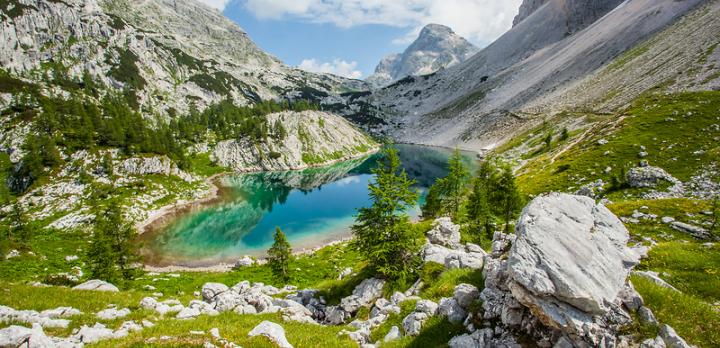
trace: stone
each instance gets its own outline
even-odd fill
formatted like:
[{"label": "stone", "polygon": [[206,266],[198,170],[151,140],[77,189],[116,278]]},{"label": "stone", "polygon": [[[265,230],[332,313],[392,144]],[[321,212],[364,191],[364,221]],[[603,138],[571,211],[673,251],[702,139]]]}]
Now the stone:
[{"label": "stone", "polygon": [[580,329],[584,323],[592,323],[592,315],[605,315],[609,310],[608,303],[613,303],[624,286],[631,268],[639,262],[639,256],[626,246],[630,236],[621,221],[606,208],[587,197],[556,193],[536,197],[523,211],[516,228],[517,237],[508,256],[509,288],[516,299],[531,310],[546,326]]},{"label": "stone", "polygon": [[453,337],[448,343],[449,348],[473,348],[484,347],[484,345],[479,345],[477,339],[470,334],[465,334]]},{"label": "stone", "polygon": [[653,271],[634,271],[633,274],[647,279],[662,287],[673,290],[679,292],[681,292],[661,278],[660,277],[658,273]]},{"label": "stone", "polygon": [[347,313],[354,313],[361,307],[370,305],[377,299],[382,296],[382,290],[385,284],[385,280],[374,278],[370,278],[362,281],[353,291],[352,295],[351,295],[342,299],[340,305]]},{"label": "stone", "polygon": [[449,217],[442,217],[435,220],[433,224],[433,228],[427,233],[427,237],[430,243],[439,245],[454,249],[458,248],[460,244],[460,226],[453,223]]},{"label": "stone", "polygon": [[114,320],[120,318],[122,318],[130,314],[131,312],[128,308],[124,308],[120,310],[119,310],[115,308],[108,308],[110,309],[103,310],[97,313],[96,316],[98,319],[105,320]]},{"label": "stone", "polygon": [[636,167],[629,170],[626,178],[629,185],[634,188],[641,188],[654,187],[661,181],[667,181],[674,184],[681,182],[669,174],[664,170],[662,168],[650,166],[645,167]]},{"label": "stone", "polygon": [[245,267],[251,266],[255,264],[255,260],[253,260],[250,256],[246,255],[245,256],[237,261],[236,260],[235,266],[236,268]]},{"label": "stone", "polygon": [[205,283],[202,288],[201,293],[204,300],[208,301],[212,301],[216,296],[229,290],[229,288],[227,285],[219,283]]},{"label": "stone", "polygon": [[101,280],[94,279],[83,283],[76,286],[71,289],[76,290],[81,290],[100,291],[115,292],[119,292],[118,288],[112,284]]},{"label": "stone", "polygon": [[176,318],[177,319],[183,320],[194,319],[199,316],[200,316],[201,312],[199,308],[194,308],[186,307],[181,310],[181,311],[177,313]]},{"label": "stone", "polygon": [[82,342],[86,344],[100,342],[98,341],[115,338],[115,335],[113,331],[105,327],[105,325],[97,323],[91,327],[84,325],[79,329],[79,331],[73,336]]},{"label": "stone", "polygon": [[383,339],[383,342],[390,342],[398,339],[402,336],[401,335],[399,328],[396,326],[392,326],[388,333],[387,333]]},{"label": "stone", "polygon": [[14,325],[1,329],[0,330],[0,347],[16,347],[39,348],[52,348],[56,346],[51,339],[46,336],[42,328],[39,324],[36,323],[30,328]]},{"label": "stone", "polygon": [[464,321],[467,315],[465,311],[458,303],[455,298],[441,298],[438,308],[438,313],[439,315],[447,317],[451,323],[460,323]]},{"label": "stone", "polygon": [[661,325],[659,335],[662,338],[668,348],[690,348],[690,345],[686,343],[686,341],[676,333],[674,329],[668,325]]},{"label": "stone", "polygon": [[429,316],[433,316],[437,313],[438,305],[438,304],[430,300],[422,299],[424,300],[421,300],[417,301],[416,305],[415,312],[421,312],[426,314]]},{"label": "stone", "polygon": [[426,243],[421,252],[422,256],[424,262],[433,262],[445,265],[444,264],[447,257],[452,251],[452,250],[442,246],[429,243]]},{"label": "stone", "polygon": [[59,307],[54,309],[45,310],[39,313],[40,317],[55,318],[66,318],[83,314],[80,310],[70,307]]},{"label": "stone", "polygon": [[68,262],[73,262],[79,259],[80,258],[76,255],[66,255],[65,257],[65,261]]},{"label": "stone", "polygon": [[351,316],[344,309],[338,306],[328,306],[325,310],[325,321],[330,325],[338,325],[343,323]]},{"label": "stone", "polygon": [[14,249],[10,251],[5,255],[5,259],[9,259],[13,258],[18,257],[20,256],[20,252],[17,250]]},{"label": "stone", "polygon": [[455,287],[453,297],[460,306],[464,309],[468,309],[472,303],[479,299],[479,292],[478,288],[470,284],[462,283]]},{"label": "stone", "polygon": [[301,305],[297,306],[289,306],[281,309],[280,312],[282,317],[284,321],[293,321],[297,322],[313,324],[318,324],[313,318],[313,313],[309,310]]},{"label": "stone", "polygon": [[420,332],[425,321],[429,318],[427,314],[420,312],[414,312],[407,315],[403,320],[402,325],[406,335],[411,336],[417,336]]},{"label": "stone", "polygon": [[662,222],[667,224],[675,221],[675,218],[666,216],[667,217],[662,217],[661,220]]},{"label": "stone", "polygon": [[663,339],[659,336],[658,336],[653,339],[647,339],[642,342],[641,341],[640,348],[666,348],[666,345]]},{"label": "stone", "polygon": [[638,311],[638,316],[641,322],[648,324],[654,325],[658,325],[659,324],[653,313],[648,307],[642,306]]},{"label": "stone", "polygon": [[338,280],[341,280],[348,276],[349,276],[352,274],[353,270],[351,267],[347,267],[341,271],[338,276]]},{"label": "stone", "polygon": [[262,322],[255,327],[249,332],[248,337],[254,337],[259,335],[267,337],[271,342],[275,343],[278,347],[283,348],[291,348],[293,347],[288,341],[285,336],[285,331],[282,326],[272,322],[266,320]]},{"label": "stone", "polygon": [[670,227],[676,230],[681,232],[688,233],[694,237],[700,239],[709,239],[710,235],[707,230],[701,227],[696,226],[689,224],[677,221],[670,222]]}]

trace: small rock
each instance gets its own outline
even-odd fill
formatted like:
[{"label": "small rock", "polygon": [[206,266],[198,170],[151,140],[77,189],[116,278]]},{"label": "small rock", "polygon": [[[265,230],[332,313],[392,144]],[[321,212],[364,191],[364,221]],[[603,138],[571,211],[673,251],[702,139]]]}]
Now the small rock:
[{"label": "small rock", "polygon": [[250,337],[254,337],[260,335],[265,336],[280,347],[283,348],[294,348],[287,340],[285,336],[285,331],[282,326],[272,322],[268,321],[263,321],[250,331],[248,335]]},{"label": "small rock", "polygon": [[659,324],[652,311],[647,307],[643,306],[638,311],[638,315],[640,320],[645,323],[653,325],[657,325]]},{"label": "small rock", "polygon": [[118,288],[112,284],[101,280],[94,279],[78,285],[72,288],[74,290],[81,290],[100,291],[115,292],[119,292]]},{"label": "small rock", "polygon": [[668,325],[662,325],[660,328],[660,332],[659,334],[662,338],[668,348],[690,348],[690,347],[683,338],[678,335],[673,328]]},{"label": "small rock", "polygon": [[76,255],[66,255],[65,258],[66,262],[72,262],[77,260],[80,258]]},{"label": "small rock", "polygon": [[400,338],[401,336],[399,328],[397,326],[393,326],[385,336],[383,340],[383,342],[389,342]]},{"label": "small rock", "polygon": [[124,308],[120,310],[118,310],[114,308],[110,308],[110,309],[103,310],[97,313],[96,316],[98,319],[105,320],[112,320],[125,317],[126,316],[130,314],[131,312],[128,308]]}]

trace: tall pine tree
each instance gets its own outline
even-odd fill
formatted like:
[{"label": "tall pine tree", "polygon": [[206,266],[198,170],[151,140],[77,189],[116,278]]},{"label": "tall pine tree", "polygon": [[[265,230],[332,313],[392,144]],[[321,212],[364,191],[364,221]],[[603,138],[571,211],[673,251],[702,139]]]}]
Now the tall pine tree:
[{"label": "tall pine tree", "polygon": [[269,258],[268,259],[268,263],[275,277],[283,282],[287,282],[289,279],[289,265],[292,255],[291,247],[285,235],[279,227],[277,227],[274,236],[274,243],[268,251]]},{"label": "tall pine tree", "polygon": [[469,221],[474,224],[479,232],[485,231],[488,238],[492,238],[493,230],[491,222],[494,218],[490,204],[490,196],[493,188],[496,187],[496,169],[491,160],[488,159],[482,162],[478,171],[477,175],[473,180],[472,190],[469,196],[467,208],[467,216]]},{"label": "tall pine tree", "polygon": [[414,234],[406,212],[408,208],[416,203],[418,196],[411,188],[414,182],[408,178],[406,172],[402,169],[397,150],[393,148],[386,148],[378,165],[373,171],[376,177],[374,181],[369,184],[369,193],[372,203],[370,207],[361,208],[352,229],[354,236],[353,247],[363,254],[369,265],[380,276],[392,279],[407,279],[409,275],[415,272],[418,261],[419,240]]},{"label": "tall pine tree", "polygon": [[522,199],[513,174],[512,170],[509,166],[505,166],[497,180],[496,190],[494,192],[494,199],[493,204],[497,212],[497,215],[501,217],[505,225],[505,233],[510,233],[510,223],[522,205]]},{"label": "tall pine tree", "polygon": [[111,202],[106,206],[97,210],[93,231],[92,244],[87,253],[90,265],[91,277],[113,282],[123,279],[132,279],[136,273],[135,265],[139,260],[136,242],[137,233],[133,226],[124,219],[120,205],[115,202]]}]

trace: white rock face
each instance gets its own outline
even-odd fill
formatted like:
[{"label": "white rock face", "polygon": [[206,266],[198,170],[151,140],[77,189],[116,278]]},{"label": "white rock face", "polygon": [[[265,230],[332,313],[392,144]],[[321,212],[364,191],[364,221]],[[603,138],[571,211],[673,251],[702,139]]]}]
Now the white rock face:
[{"label": "white rock face", "polygon": [[376,86],[381,87],[408,76],[429,74],[464,61],[477,52],[478,48],[452,31],[449,27],[437,24],[429,24],[421,30],[418,38],[401,54],[393,54],[383,58],[377,67],[374,74],[369,76],[366,80]]},{"label": "white rock face", "polygon": [[74,290],[83,290],[98,291],[119,292],[118,288],[112,284],[101,280],[94,279],[78,285],[72,288]]},{"label": "white rock face", "polygon": [[215,147],[211,155],[211,159],[221,166],[227,167],[239,172],[256,171],[263,171],[296,170],[331,162],[351,159],[363,154],[377,147],[375,142],[362,133],[344,118],[329,113],[316,111],[305,111],[301,112],[284,112],[267,115],[268,123],[272,125],[281,121],[287,133],[286,139],[278,140],[269,137],[267,142],[256,144],[249,139],[229,140],[219,142]]},{"label": "white rock face", "polygon": [[606,208],[587,197],[555,193],[535,198],[524,210],[516,228],[517,238],[508,256],[509,287],[516,299],[526,306],[548,326],[557,327],[575,326],[593,315],[605,315],[608,310],[607,304],[614,301],[623,287],[632,266],[638,263],[639,258],[627,245],[629,234],[621,221]]},{"label": "white rock face", "polygon": [[188,182],[192,182],[195,178],[178,168],[176,164],[166,156],[154,156],[150,157],[141,157],[129,158],[119,163],[119,172],[129,175],[138,175],[159,174],[169,176],[171,175],[176,176]]},{"label": "white rock face", "polygon": [[681,182],[661,168],[657,167],[648,166],[646,167],[636,167],[629,170],[627,174],[627,181],[630,186],[636,188],[655,187],[660,181],[666,181],[675,184]]},{"label": "white rock face", "polygon": [[285,332],[282,326],[272,322],[268,321],[263,321],[250,331],[248,335],[250,337],[261,335],[266,337],[281,348],[291,348],[293,347],[288,341],[285,336]]}]

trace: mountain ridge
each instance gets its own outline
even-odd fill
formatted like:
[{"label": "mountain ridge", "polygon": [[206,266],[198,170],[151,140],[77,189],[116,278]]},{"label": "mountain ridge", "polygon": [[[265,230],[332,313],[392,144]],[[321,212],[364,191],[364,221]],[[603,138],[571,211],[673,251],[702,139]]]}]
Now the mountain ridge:
[{"label": "mountain ridge", "polygon": [[477,52],[478,48],[454,32],[451,28],[438,24],[427,24],[420,32],[418,38],[407,47],[403,53],[397,53],[389,55],[383,58],[376,68],[374,73],[365,80],[377,87],[382,87],[408,76],[432,74],[437,71],[454,65],[464,61]]}]

